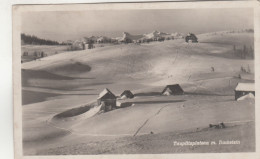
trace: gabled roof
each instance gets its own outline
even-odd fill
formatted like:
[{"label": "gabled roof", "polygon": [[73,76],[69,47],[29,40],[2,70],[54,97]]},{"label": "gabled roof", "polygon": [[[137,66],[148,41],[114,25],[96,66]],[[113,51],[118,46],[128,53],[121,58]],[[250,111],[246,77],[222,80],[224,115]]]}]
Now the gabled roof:
[{"label": "gabled roof", "polygon": [[255,91],[255,83],[238,83],[235,89],[235,91]]},{"label": "gabled roof", "polygon": [[176,84],[172,85],[167,85],[165,88],[173,89],[179,87],[177,88],[181,88],[179,84]]},{"label": "gabled roof", "polygon": [[176,84],[172,85],[167,85],[162,92],[163,93],[169,88],[172,92],[176,92],[176,90],[181,91],[179,92],[183,92],[183,90],[180,86],[179,84]]},{"label": "gabled roof", "polygon": [[195,35],[196,34],[191,33],[187,34],[186,38],[193,38],[197,39],[197,36]]},{"label": "gabled roof", "polygon": [[127,94],[133,94],[130,90],[126,90],[120,95]]},{"label": "gabled roof", "polygon": [[125,90],[120,96],[126,95],[128,97],[134,97],[134,94],[129,90]]},{"label": "gabled roof", "polygon": [[187,36],[194,36],[196,35],[192,33],[188,33]]},{"label": "gabled roof", "polygon": [[110,94],[116,97],[109,89],[105,88],[99,95],[98,99],[102,98],[103,97],[107,94]]}]

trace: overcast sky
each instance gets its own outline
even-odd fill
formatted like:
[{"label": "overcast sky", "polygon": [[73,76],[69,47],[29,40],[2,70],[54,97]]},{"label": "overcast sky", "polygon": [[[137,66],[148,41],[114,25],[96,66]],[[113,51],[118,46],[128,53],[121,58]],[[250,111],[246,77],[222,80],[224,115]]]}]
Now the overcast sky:
[{"label": "overcast sky", "polygon": [[114,37],[122,36],[122,32],[128,32],[132,34],[139,34],[148,33],[156,30],[169,33],[178,32],[184,33],[191,32],[198,34],[199,33],[203,33],[217,31],[249,28],[253,28],[253,9],[173,9],[171,10],[126,10],[86,11],[64,12],[28,12],[23,14],[22,19],[22,32],[27,34],[34,35],[44,38],[61,41],[72,39],[73,40],[86,36],[97,35],[104,35]]}]

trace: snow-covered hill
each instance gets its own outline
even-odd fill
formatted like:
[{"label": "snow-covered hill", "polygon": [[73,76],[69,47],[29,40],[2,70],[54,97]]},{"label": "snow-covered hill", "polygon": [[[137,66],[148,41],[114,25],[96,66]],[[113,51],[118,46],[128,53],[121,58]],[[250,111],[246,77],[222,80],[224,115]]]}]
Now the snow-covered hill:
[{"label": "snow-covered hill", "polygon": [[[198,35],[200,43],[186,43],[183,39],[141,44],[113,45],[87,50],[68,52],[58,54],[22,64],[22,81],[23,101],[28,100],[29,102],[23,105],[23,146],[25,155],[46,154],[74,154],[97,154],[106,141],[108,147],[118,151],[118,138],[128,137],[134,141],[130,143],[137,143],[135,139],[130,137],[136,134],[144,141],[139,144],[145,147],[149,146],[147,137],[153,137],[153,143],[157,143],[162,140],[154,140],[154,135],[190,129],[201,134],[200,137],[192,137],[186,139],[199,141],[207,137],[215,140],[215,135],[209,132],[197,131],[207,127],[211,123],[238,121],[254,121],[254,101],[243,100],[238,102],[234,100],[234,86],[244,78],[238,78],[241,67],[250,67],[252,77],[254,77],[254,61],[250,59],[240,59],[234,56],[233,47],[253,46],[254,40],[252,33],[226,33],[228,34]],[[124,101],[132,106],[104,113],[88,118],[94,112],[86,113],[86,105],[96,102],[99,93],[105,88],[109,88],[115,95],[119,95],[125,90],[131,90],[136,96],[132,99]],[[158,96],[166,85],[179,83],[185,92],[183,96]],[[68,110],[76,110],[76,114],[70,111],[69,116],[60,120],[50,120],[56,115],[64,112],[68,113]],[[242,133],[237,139],[251,139],[254,134],[246,136]],[[165,143],[161,142],[160,148],[165,152],[172,152],[172,148],[166,151]],[[82,149],[82,144],[89,144],[90,148]],[[150,36],[166,35],[162,33],[156,32]],[[234,132],[250,129],[237,129],[240,127],[234,127]],[[230,138],[229,134],[237,134],[229,131],[224,137]],[[149,153],[160,152],[156,150],[147,149]],[[134,38],[140,38],[129,34],[125,37]],[[127,150],[137,146],[127,145]],[[169,140],[169,133],[163,138]],[[210,147],[213,153],[216,147]],[[241,146],[248,145],[243,141]],[[140,153],[140,148],[135,152]],[[173,139],[180,136],[172,136]],[[212,132],[222,132],[218,130]],[[253,143],[249,140],[248,143]]]}]

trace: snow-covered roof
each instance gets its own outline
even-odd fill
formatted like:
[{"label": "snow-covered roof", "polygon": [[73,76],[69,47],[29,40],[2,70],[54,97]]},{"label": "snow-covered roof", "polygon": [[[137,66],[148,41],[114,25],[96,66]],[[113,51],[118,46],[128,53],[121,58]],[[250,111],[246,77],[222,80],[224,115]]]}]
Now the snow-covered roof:
[{"label": "snow-covered roof", "polygon": [[253,83],[238,83],[237,87],[234,89],[237,91],[255,91],[255,84]]}]

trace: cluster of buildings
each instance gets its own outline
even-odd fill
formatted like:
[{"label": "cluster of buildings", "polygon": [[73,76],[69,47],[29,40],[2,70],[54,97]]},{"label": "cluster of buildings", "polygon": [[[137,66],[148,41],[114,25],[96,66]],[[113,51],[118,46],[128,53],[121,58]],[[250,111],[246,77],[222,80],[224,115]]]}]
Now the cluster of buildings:
[{"label": "cluster of buildings", "polygon": [[[99,97],[97,99],[97,104],[100,105],[101,105],[101,110],[108,111],[109,111],[118,107],[119,107],[121,106],[117,104],[117,99],[118,99],[116,95],[112,93],[109,89],[105,88],[99,95]],[[129,90],[125,90],[120,96],[120,99],[127,98],[134,98],[134,94]]]},{"label": "cluster of buildings", "polygon": [[[71,50],[79,50],[92,49],[88,47],[85,45],[94,44],[113,43],[113,44],[128,43],[148,43],[154,41],[160,41],[178,39],[183,39],[184,37],[182,34],[178,33],[171,34],[155,31],[153,33],[147,34],[133,35],[129,33],[125,32],[123,32],[123,37],[111,38],[104,36],[96,36],[86,37],[80,40],[77,40],[73,42],[71,41],[66,43],[71,45]],[[195,34],[191,33],[190,33],[185,36],[185,41],[188,43],[197,43],[198,41],[198,39]]]},{"label": "cluster of buildings", "polygon": [[[129,99],[134,98],[134,94],[129,90],[126,90],[122,93],[121,94],[119,98],[108,89],[106,87],[99,95],[99,96],[97,99],[97,104],[100,105],[101,105],[101,109],[105,111],[105,112],[120,107],[120,104],[118,104],[117,99]],[[184,92],[182,88],[181,88],[179,84],[175,84],[173,85],[167,85],[163,90],[161,93],[161,95],[180,95],[184,94]]]},{"label": "cluster of buildings", "polygon": [[95,44],[111,43],[115,44],[126,43],[145,43],[153,41],[162,41],[166,40],[183,39],[184,37],[184,35],[180,33],[171,33],[173,34],[156,31],[153,31],[153,32],[146,34],[136,34],[136,35],[128,33],[129,32],[123,32],[123,33],[122,37],[110,38],[111,37],[101,36],[97,36],[85,37],[79,40],[73,41],[75,42],[71,41],[63,42],[64,44],[68,44],[72,46],[73,49],[71,50],[84,50],[88,48],[85,45],[92,43]]},{"label": "cluster of buildings", "polygon": [[[120,107],[120,103],[119,105],[117,101],[119,99],[130,99],[135,97],[135,96],[130,90],[126,90],[122,93],[121,94],[119,98],[108,89],[106,87],[99,95],[99,96],[97,99],[97,104],[100,105],[101,105],[101,110],[103,110],[106,112],[117,108]],[[234,91],[235,91],[235,100],[237,100],[240,98],[249,94],[253,94],[251,95],[255,96],[255,87],[254,83],[238,83]],[[175,84],[173,85],[167,85],[163,90],[161,93],[161,95],[167,95],[165,96],[174,95],[182,95],[185,93],[179,84]]]}]

